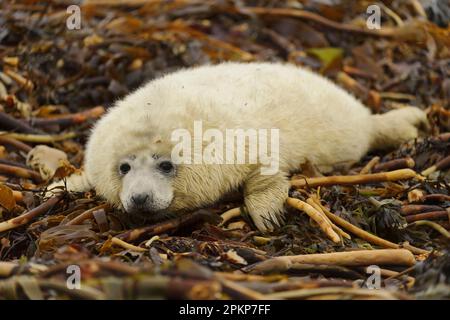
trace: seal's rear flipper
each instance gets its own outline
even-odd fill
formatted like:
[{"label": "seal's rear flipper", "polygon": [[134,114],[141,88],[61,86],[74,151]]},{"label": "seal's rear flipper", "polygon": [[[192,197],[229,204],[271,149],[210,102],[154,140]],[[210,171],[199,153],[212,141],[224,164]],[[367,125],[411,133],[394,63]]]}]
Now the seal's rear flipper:
[{"label": "seal's rear flipper", "polygon": [[371,149],[385,149],[398,147],[402,143],[414,139],[418,137],[419,129],[429,130],[429,124],[425,112],[415,107],[406,107],[399,109],[393,110],[383,114],[372,115],[374,133],[372,142]]}]

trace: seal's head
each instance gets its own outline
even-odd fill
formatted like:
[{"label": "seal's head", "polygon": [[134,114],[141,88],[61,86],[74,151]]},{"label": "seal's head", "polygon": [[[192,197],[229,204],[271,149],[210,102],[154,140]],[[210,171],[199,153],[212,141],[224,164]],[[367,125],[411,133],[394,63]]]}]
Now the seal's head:
[{"label": "seal's head", "polygon": [[171,159],[157,154],[150,154],[144,153],[134,154],[121,159],[118,164],[117,169],[117,173],[120,177],[121,181],[121,189],[119,195],[122,206],[129,213],[143,215],[156,214],[167,209],[171,203],[174,195],[172,185],[173,180],[176,174],[176,168]]}]

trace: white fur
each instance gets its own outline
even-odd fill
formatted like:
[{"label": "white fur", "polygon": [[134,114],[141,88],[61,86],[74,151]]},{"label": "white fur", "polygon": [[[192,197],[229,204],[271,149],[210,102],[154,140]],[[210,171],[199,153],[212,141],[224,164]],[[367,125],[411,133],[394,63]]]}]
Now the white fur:
[{"label": "white fur", "polygon": [[[409,107],[382,115],[371,116],[369,111],[355,98],[328,80],[307,70],[290,65],[263,63],[224,63],[219,65],[185,69],[152,81],[117,103],[96,125],[87,145],[85,161],[85,171],[87,179],[97,192],[111,203],[121,206],[122,179],[117,169],[122,158],[138,154],[170,156],[173,144],[170,140],[173,129],[186,128],[192,132],[194,120],[202,120],[204,129],[215,128],[223,131],[228,128],[280,129],[280,172],[272,176],[261,175],[257,165],[179,165],[175,176],[170,183],[173,190],[173,198],[168,210],[177,211],[187,211],[214,203],[227,192],[242,186],[244,191],[245,204],[257,227],[261,230],[272,229],[268,219],[278,222],[289,187],[287,174],[308,160],[326,172],[336,165],[356,162],[371,148],[390,147],[417,136],[416,126],[427,121],[424,113],[418,109]],[[75,185],[71,186],[69,178],[68,189],[78,189]]]}]

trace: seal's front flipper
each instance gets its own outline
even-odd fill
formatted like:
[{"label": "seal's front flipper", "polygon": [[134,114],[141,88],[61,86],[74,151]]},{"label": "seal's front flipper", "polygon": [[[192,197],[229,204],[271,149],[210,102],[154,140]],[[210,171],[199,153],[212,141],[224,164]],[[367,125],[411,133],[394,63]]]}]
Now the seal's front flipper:
[{"label": "seal's front flipper", "polygon": [[78,172],[74,173],[68,177],[56,182],[54,182],[48,186],[45,193],[45,197],[48,197],[64,191],[75,192],[85,192],[91,190],[93,187],[89,181],[85,172],[83,170]]}]

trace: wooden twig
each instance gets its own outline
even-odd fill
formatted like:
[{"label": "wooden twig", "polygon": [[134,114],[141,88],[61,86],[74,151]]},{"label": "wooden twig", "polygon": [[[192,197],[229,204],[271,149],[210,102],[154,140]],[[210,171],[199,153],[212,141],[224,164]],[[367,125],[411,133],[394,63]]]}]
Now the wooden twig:
[{"label": "wooden twig", "polygon": [[23,193],[21,191],[13,190],[12,189],[13,195],[13,196],[16,202],[22,202],[24,197]]},{"label": "wooden twig", "polygon": [[372,299],[375,298],[385,300],[399,300],[392,292],[385,290],[376,290],[355,288],[337,287],[323,287],[325,288],[302,289],[279,292],[274,293],[267,295],[267,299],[303,299],[312,297],[317,296],[325,296],[329,297],[330,293],[338,296],[353,297],[367,297]]},{"label": "wooden twig", "polygon": [[[379,268],[380,271],[380,275],[384,277],[390,277],[387,279],[390,279],[392,277],[396,277],[400,276],[400,272],[395,271],[382,268]],[[406,277],[408,282],[407,284],[408,288],[410,288],[414,285],[415,281],[415,278],[410,276],[408,276]],[[365,273],[368,274],[372,272],[369,269],[369,267],[365,268],[364,269]]]},{"label": "wooden twig", "polygon": [[349,91],[362,100],[376,112],[378,112],[381,104],[381,99],[379,93],[364,86],[362,84],[343,72],[339,72],[337,75],[337,81],[344,87]]},{"label": "wooden twig", "polygon": [[38,132],[37,130],[31,127],[26,123],[22,121],[18,120],[4,112],[0,112],[0,129],[8,131],[17,131],[25,133],[33,134]]},{"label": "wooden twig", "polygon": [[434,229],[440,233],[447,238],[450,239],[450,232],[449,232],[443,227],[437,223],[431,221],[423,220],[419,220],[407,225],[410,226],[421,226],[423,225],[428,226]]},{"label": "wooden twig", "polygon": [[85,211],[66,223],[66,225],[76,225],[80,224],[84,221],[93,217],[93,213],[98,210],[103,209],[108,209],[109,207],[109,205],[105,203],[105,204],[100,205],[89,209]]},{"label": "wooden twig", "polygon": [[427,15],[422,5],[419,0],[410,0],[411,4],[418,15],[426,19],[427,19]]},{"label": "wooden twig", "polygon": [[38,172],[28,169],[20,167],[4,164],[0,164],[0,173],[13,176],[27,179],[31,179],[39,183],[43,181],[42,177],[41,176]]},{"label": "wooden twig", "polygon": [[65,115],[60,115],[48,118],[35,118],[31,119],[32,125],[41,127],[45,126],[54,125],[66,126],[84,123],[86,121],[90,119],[96,119],[102,116],[105,112],[105,108],[102,106],[98,106],[91,109],[76,113]]},{"label": "wooden twig", "polygon": [[360,174],[366,174],[370,173],[375,166],[379,163],[381,157],[375,156],[361,169]]},{"label": "wooden twig", "polygon": [[32,90],[34,88],[34,84],[28,79],[27,79],[20,74],[8,68],[9,69],[4,70],[4,73],[10,77],[12,79],[18,84],[28,90]]},{"label": "wooden twig", "polygon": [[222,285],[224,292],[231,296],[233,299],[258,300],[264,300],[268,298],[266,296],[254,290],[245,287],[239,284],[226,279],[219,275],[215,276]]},{"label": "wooden twig", "polygon": [[[327,208],[323,206],[318,198],[312,197],[315,202],[319,205],[330,220],[351,233],[352,233],[364,240],[370,243],[386,248],[398,249],[402,246],[381,238],[366,231],[357,227],[345,220],[341,218],[330,212]],[[429,253],[428,251],[410,246],[408,249],[415,254],[420,254]]]},{"label": "wooden twig", "polygon": [[233,208],[221,214],[222,222],[217,226],[222,226],[227,222],[232,219],[241,215],[241,211],[240,207],[235,207],[237,208]]},{"label": "wooden twig", "polygon": [[12,133],[4,132],[0,132],[0,136],[11,138],[22,141],[36,143],[51,143],[65,140],[70,139],[76,137],[76,133],[75,132],[71,132],[62,134],[52,135],[42,135],[28,134]]},{"label": "wooden twig", "polygon": [[373,168],[373,172],[391,171],[406,168],[414,168],[415,164],[415,161],[411,158],[409,157],[405,157],[407,158],[396,159],[378,164]]},{"label": "wooden twig", "polygon": [[291,185],[294,187],[303,187],[307,186],[312,187],[322,186],[339,185],[344,185],[365,184],[370,183],[391,181],[404,180],[415,178],[419,177],[416,172],[410,169],[402,169],[388,172],[370,174],[349,176],[331,176],[321,177],[307,178],[291,180]]},{"label": "wooden twig", "polygon": [[442,133],[437,136],[432,139],[436,140],[444,142],[450,141],[450,132],[444,132],[446,133]]},{"label": "wooden twig", "polygon": [[18,263],[11,262],[5,261],[0,261],[0,277],[8,277],[12,275],[14,270],[19,267]]},{"label": "wooden twig", "polygon": [[403,26],[404,24],[404,22],[403,21],[395,11],[391,9],[383,3],[380,3],[380,5],[386,13],[389,16],[393,19],[398,26]]},{"label": "wooden twig", "polygon": [[49,210],[61,200],[61,196],[54,196],[48,200],[37,207],[19,216],[0,223],[0,233],[8,230],[13,229],[26,224],[34,218],[40,215],[45,213]]},{"label": "wooden twig", "polygon": [[172,31],[188,33],[192,37],[205,42],[215,48],[219,48],[226,51],[230,52],[237,56],[244,61],[250,61],[255,60],[254,55],[235,46],[227,42],[222,41],[202,32],[192,28],[179,20],[178,20],[167,26],[168,30],[172,30]]},{"label": "wooden twig", "polygon": [[253,273],[258,273],[275,272],[280,269],[285,270],[292,268],[293,265],[298,264],[330,265],[341,266],[349,266],[390,265],[412,266],[416,263],[414,256],[409,250],[403,249],[380,249],[378,250],[362,250],[343,252],[324,253],[288,256],[278,256],[255,264],[245,268],[245,271],[249,271]]},{"label": "wooden twig", "polygon": [[428,176],[433,173],[437,171],[447,169],[449,166],[450,168],[450,156],[448,156],[438,162],[434,165],[426,169],[421,172],[421,175],[426,176]]},{"label": "wooden twig", "polygon": [[148,250],[148,249],[136,246],[126,242],[118,238],[114,237],[110,239],[112,244],[115,244],[125,249],[138,252],[147,252]]},{"label": "wooden twig", "polygon": [[334,231],[331,225],[322,215],[322,214],[309,204],[298,199],[293,198],[289,197],[286,202],[290,206],[304,212],[312,219],[318,224],[321,229],[332,241],[336,243],[340,242],[340,238],[338,234]]},{"label": "wooden twig", "polygon": [[376,80],[377,76],[373,74],[368,71],[363,70],[355,67],[354,66],[344,65],[342,68],[343,71],[348,74],[356,76],[373,80]]},{"label": "wooden twig", "polygon": [[417,214],[416,214],[405,216],[405,219],[408,223],[420,220],[425,220],[429,219],[433,220],[443,218],[448,218],[449,214],[450,213],[445,210],[441,211],[435,211]]},{"label": "wooden twig", "polygon": [[330,20],[312,12],[297,9],[285,8],[276,8],[254,7],[243,7],[241,8],[234,8],[230,10],[243,14],[247,13],[261,15],[274,16],[293,17],[312,21],[333,29],[341,31],[349,32],[382,37],[390,37],[395,36],[398,32],[398,28],[389,28],[385,27],[381,29],[376,29],[372,30],[355,26],[354,25],[344,24]]},{"label": "wooden twig", "polygon": [[422,202],[441,202],[450,201],[450,195],[440,194],[431,194],[427,195],[424,195],[421,199]]},{"label": "wooden twig", "polygon": [[27,153],[32,149],[32,147],[18,140],[0,135],[0,144],[7,144],[12,146],[19,150],[23,151]]},{"label": "wooden twig", "polygon": [[441,211],[445,209],[440,206],[432,205],[405,205],[401,207],[400,212],[401,214],[405,216],[415,214],[423,213],[433,211]]},{"label": "wooden twig", "polygon": [[313,207],[322,214],[323,217],[329,222],[333,229],[337,233],[341,236],[348,239],[351,239],[351,236],[345,232],[333,223],[327,216],[323,211],[321,207],[310,197],[309,197],[306,202]]},{"label": "wooden twig", "polygon": [[178,218],[171,219],[166,221],[149,226],[135,229],[127,231],[116,237],[127,242],[131,242],[145,236],[152,236],[163,233],[176,230],[181,227],[202,221],[211,222],[209,223],[218,224],[220,221],[220,217],[206,210],[201,209],[191,214],[186,214]]}]

